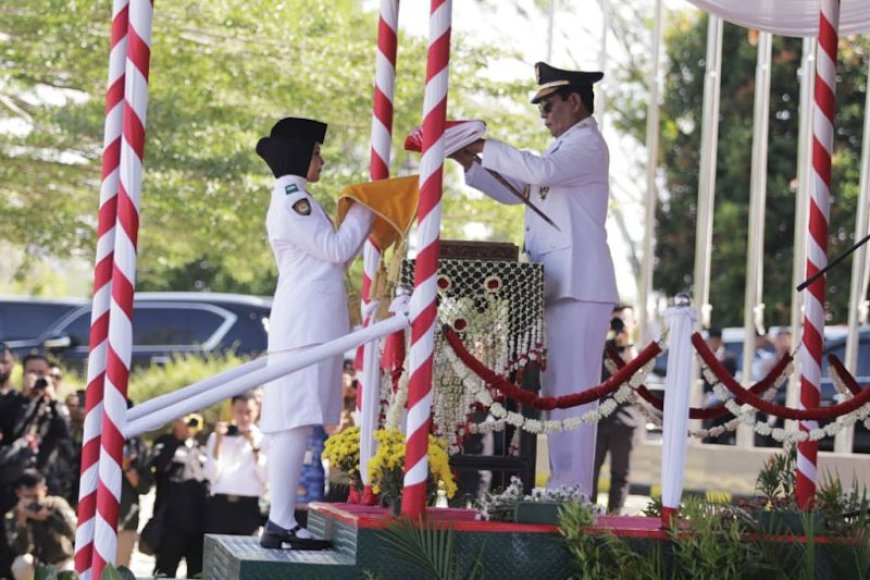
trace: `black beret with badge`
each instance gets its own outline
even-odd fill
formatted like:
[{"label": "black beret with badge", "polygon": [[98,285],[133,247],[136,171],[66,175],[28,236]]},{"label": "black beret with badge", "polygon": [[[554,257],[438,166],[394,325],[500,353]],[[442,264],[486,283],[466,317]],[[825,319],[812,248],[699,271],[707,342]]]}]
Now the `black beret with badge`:
[{"label": "black beret with badge", "polygon": [[553,67],[542,61],[535,64],[536,81],[539,85],[538,90],[531,102],[536,104],[546,97],[564,88],[570,87],[583,90],[587,89],[591,93],[592,85],[601,80],[605,75],[601,72],[569,71]]},{"label": "black beret with badge", "polygon": [[269,166],[276,178],[286,175],[294,175],[306,177],[313,153],[315,144],[324,142],[327,128],[326,124],[318,121],[309,119],[288,117],[280,120],[273,126],[269,137],[265,137],[259,140],[256,149],[257,153]]}]

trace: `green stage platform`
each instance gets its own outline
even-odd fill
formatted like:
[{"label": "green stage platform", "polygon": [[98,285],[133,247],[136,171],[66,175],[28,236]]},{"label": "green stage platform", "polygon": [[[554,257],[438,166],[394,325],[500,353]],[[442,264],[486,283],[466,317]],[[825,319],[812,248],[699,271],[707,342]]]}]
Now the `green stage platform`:
[{"label": "green stage platform", "polygon": [[[317,536],[334,541],[334,549],[321,552],[299,552],[291,550],[263,550],[254,537],[210,535],[206,537],[204,579],[215,580],[299,578],[304,579],[337,579],[366,578],[366,573],[372,573],[376,578],[409,580],[408,571],[384,542],[383,531],[393,520],[386,508],[342,504],[312,504],[309,513],[309,529]],[[566,578],[571,574],[572,558],[563,545],[556,526],[474,521],[474,510],[429,508],[428,513],[429,520],[447,523],[455,531],[455,548],[460,559],[470,562],[481,555],[487,578],[537,580]],[[656,518],[634,517],[601,517],[592,533],[612,532],[619,536],[659,540],[666,538],[659,529],[660,521]]]},{"label": "green stage platform", "polygon": [[[386,508],[344,504],[311,504],[308,527],[316,536],[332,540],[335,548],[320,552],[301,552],[290,550],[263,550],[255,537],[206,535],[204,577],[210,580],[325,579],[346,579],[413,580],[414,574],[385,540],[385,530],[394,520]],[[574,571],[575,561],[567,551],[555,526],[474,521],[474,510],[430,508],[426,514],[430,521],[443,523],[454,530],[454,548],[460,561],[467,564],[480,557],[486,577],[501,580],[547,580],[568,578]],[[627,541],[635,551],[644,552],[658,542],[665,542],[663,554],[665,567],[673,565],[671,547],[667,534],[660,529],[660,519],[635,516],[603,516],[586,532],[595,536],[613,534]],[[855,542],[843,541],[818,536],[814,539],[816,563],[814,580],[841,579],[843,575],[836,572],[836,561],[842,553],[838,545],[847,548]],[[769,536],[768,541],[778,543],[803,543],[807,539],[797,536]]]}]

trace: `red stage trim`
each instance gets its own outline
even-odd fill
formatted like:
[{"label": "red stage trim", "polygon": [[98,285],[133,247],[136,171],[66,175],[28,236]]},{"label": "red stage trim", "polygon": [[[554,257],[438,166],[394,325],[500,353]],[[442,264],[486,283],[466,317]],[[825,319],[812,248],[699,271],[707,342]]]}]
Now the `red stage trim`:
[{"label": "red stage trim", "polygon": [[[426,514],[428,523],[443,522],[450,525],[453,530],[465,532],[494,533],[534,533],[559,534],[559,526],[535,524],[520,524],[508,522],[475,521],[476,510],[453,508],[428,508]],[[339,503],[312,503],[308,509],[319,511],[340,522],[361,529],[386,529],[395,519],[387,508]],[[590,533],[600,535],[611,533],[619,537],[664,540],[669,536],[661,528],[660,518],[637,516],[600,516],[596,525],[588,528]]]}]

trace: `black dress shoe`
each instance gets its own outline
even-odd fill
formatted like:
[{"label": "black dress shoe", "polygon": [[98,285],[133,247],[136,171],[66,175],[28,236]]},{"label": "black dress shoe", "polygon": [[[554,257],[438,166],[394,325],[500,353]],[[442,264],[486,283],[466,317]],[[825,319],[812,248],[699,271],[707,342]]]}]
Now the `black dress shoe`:
[{"label": "black dress shoe", "polygon": [[312,538],[302,538],[297,535],[302,528],[298,525],[291,529],[284,529],[273,522],[269,520],[266,525],[260,539],[260,544],[263,548],[270,549],[281,549],[284,544],[289,544],[292,549],[303,550],[325,550],[332,547],[332,543],[327,540]]}]

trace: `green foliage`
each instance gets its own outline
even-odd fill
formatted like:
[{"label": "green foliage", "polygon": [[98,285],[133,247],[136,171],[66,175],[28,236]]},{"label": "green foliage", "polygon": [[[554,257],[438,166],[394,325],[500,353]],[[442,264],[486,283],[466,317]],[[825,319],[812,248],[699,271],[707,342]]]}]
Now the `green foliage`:
[{"label": "green foliage", "polygon": [[[269,294],[274,290],[275,271],[262,226],[272,178],[254,153],[254,145],[279,117],[293,115],[320,118],[330,124],[324,154],[327,166],[322,182],[312,188],[330,212],[334,209],[334,197],[343,185],[368,179],[372,91],[376,49],[377,14],[350,0],[229,0],[222,2],[190,1],[155,4],[137,281],[139,289],[194,289]],[[18,271],[31,272],[34,262],[48,256],[91,256],[94,245],[100,174],[111,3],[95,0],[36,0],[0,5],[0,120],[23,128],[19,133],[0,132],[0,237],[28,249]],[[461,36],[455,36],[451,53],[449,116],[457,118],[485,117],[501,136],[533,146],[542,146],[547,136],[533,120],[533,108],[525,103],[532,79],[519,83],[494,82],[483,72],[495,56],[508,52],[500,47],[470,48]],[[399,42],[394,130],[393,174],[407,174],[415,170],[420,156],[400,150],[405,133],[421,122],[426,39],[401,34]],[[448,172],[444,204],[444,237],[458,237],[471,220],[488,224],[495,239],[519,241],[521,211],[480,199],[464,199],[448,189],[459,177],[455,168]]]},{"label": "green foliage", "polygon": [[688,521],[687,529],[678,526],[669,530],[673,548],[675,573],[681,578],[696,578],[741,579],[756,573],[760,562],[760,550],[755,543],[742,541],[743,528],[740,521],[732,517],[727,517],[724,506],[707,502],[699,498],[687,496],[681,508],[681,517]]},{"label": "green foliage", "polygon": [[105,568],[104,568],[100,577],[100,580],[127,580],[128,576],[127,576],[112,564],[107,564]]},{"label": "green foliage", "polygon": [[784,508],[795,509],[796,477],[796,447],[792,445],[787,447],[782,451],[771,455],[765,462],[756,480],[756,489],[765,499],[767,508]]},{"label": "green foliage", "polygon": [[818,488],[816,498],[816,509],[827,515],[827,533],[847,539],[847,541],[830,545],[831,559],[836,576],[842,578],[853,577],[857,578],[870,576],[870,497],[866,486],[853,479],[851,489],[846,491],[838,477],[827,473]]},{"label": "green foliage", "polygon": [[[454,533],[451,527],[436,522],[430,523],[420,521],[416,523],[405,517],[395,522],[384,531],[383,540],[396,559],[401,562],[402,570],[415,578],[437,580],[478,579],[484,577],[481,554],[472,562],[463,562],[454,548]],[[377,577],[368,572],[367,577]]]},{"label": "green foliage", "polygon": [[[666,190],[657,206],[655,288],[669,296],[692,289],[700,157],[707,21],[703,12],[672,12],[665,34],[667,56],[660,124],[660,166],[666,179]],[[742,325],[746,261],[757,33],[725,22],[722,53],[727,56],[722,77],[712,254],[710,303],[714,305],[713,318],[718,326]],[[788,325],[793,294],[791,282],[793,255],[797,166],[799,87],[797,74],[801,57],[801,39],[774,37],[772,61],[764,257],[764,298],[768,325]],[[855,35],[840,39],[836,129],[828,255],[840,253],[854,242],[854,219],[860,169],[860,153],[870,37]],[[848,267],[839,267],[827,276],[827,301],[832,321],[845,320],[851,274]],[[614,106],[618,126],[641,140],[645,139],[646,100],[628,96]],[[635,86],[643,82],[644,58],[626,72],[624,81]]]},{"label": "green foliage", "polygon": [[[128,397],[136,403],[152,399],[163,394],[171,392],[239,365],[246,360],[232,353],[221,356],[208,355],[204,356],[187,356],[175,354],[165,365],[153,365],[146,368],[135,369],[131,375],[128,388]],[[201,412],[207,425],[222,420],[221,414],[225,403],[219,403]]]},{"label": "green foliage", "polygon": [[58,571],[56,567],[48,564],[38,564],[34,574],[34,580],[76,580],[80,577],[75,572],[70,570]]},{"label": "green foliage", "polygon": [[43,565],[41,564],[36,567],[34,579],[37,580],[58,580],[58,572],[55,567],[48,565]]},{"label": "green foliage", "polygon": [[560,512],[559,523],[560,533],[567,548],[575,560],[576,575],[571,578],[591,579],[606,578],[619,578],[631,580],[656,580],[660,578],[661,564],[661,546],[656,542],[648,555],[634,550],[626,542],[612,534],[597,536],[589,534],[586,528],[595,523],[595,515],[592,507],[576,502],[572,502],[565,505]]},{"label": "green foliage", "polygon": [[[591,535],[583,528],[588,525],[584,514],[568,506],[560,513],[560,530],[567,548],[576,560],[578,578],[652,578],[691,579],[695,578],[787,580],[792,578],[811,579],[818,577],[843,578],[870,578],[870,498],[866,487],[855,481],[847,492],[836,476],[827,475],[818,488],[814,511],[799,511],[793,501],[795,452],[792,447],[770,457],[760,472],[757,483],[758,499],[739,506],[709,502],[700,497],[686,496],[680,507],[680,518],[675,527],[668,530],[668,542],[659,542],[649,549],[612,535]],[[644,511],[645,516],[658,517],[661,513],[661,498],[653,498]],[[824,543],[817,541],[818,536],[827,536]]]},{"label": "green foliage", "polygon": [[661,517],[663,505],[661,495],[657,496],[651,496],[647,505],[643,508],[642,513],[644,516],[651,517]]}]

